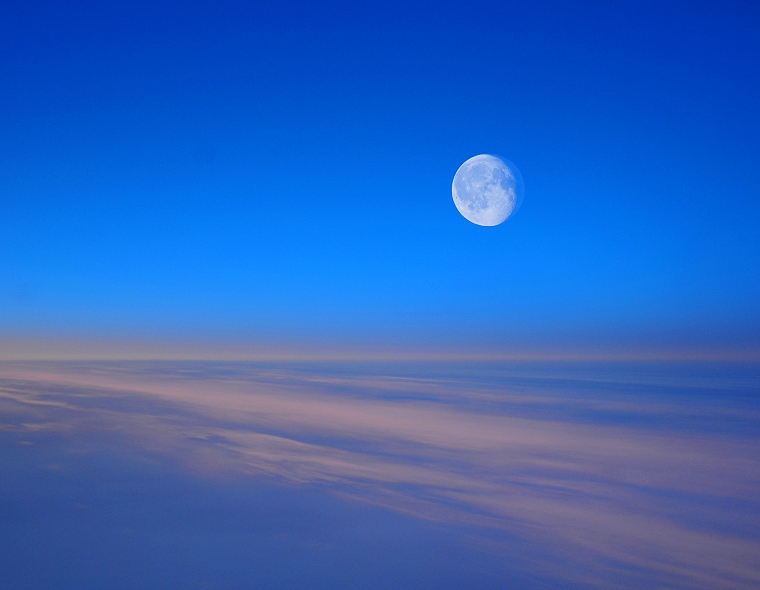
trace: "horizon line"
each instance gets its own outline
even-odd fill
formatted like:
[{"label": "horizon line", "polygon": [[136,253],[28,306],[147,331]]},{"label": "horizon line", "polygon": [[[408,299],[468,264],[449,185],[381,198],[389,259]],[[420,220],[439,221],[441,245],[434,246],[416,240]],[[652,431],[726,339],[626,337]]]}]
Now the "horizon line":
[{"label": "horizon line", "polygon": [[281,362],[444,361],[712,361],[738,362],[760,361],[760,349],[747,347],[720,348],[650,345],[593,347],[580,344],[576,346],[524,345],[494,347],[490,350],[464,345],[457,349],[452,346],[371,345],[357,346],[313,343],[303,344],[223,342],[207,342],[146,339],[0,338],[0,362],[51,361],[156,361]]}]

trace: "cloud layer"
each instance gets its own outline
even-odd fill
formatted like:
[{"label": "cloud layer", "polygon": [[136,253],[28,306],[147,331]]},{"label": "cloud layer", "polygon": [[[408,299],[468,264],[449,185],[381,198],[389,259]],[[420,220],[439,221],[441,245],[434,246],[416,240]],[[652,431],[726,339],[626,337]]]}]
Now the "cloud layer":
[{"label": "cloud layer", "polygon": [[336,494],[447,524],[465,526],[485,551],[511,552],[507,539],[519,540],[526,567],[556,579],[621,588],[649,585],[697,588],[750,588],[760,586],[760,448],[756,374],[718,371],[712,376],[682,369],[673,371],[545,366],[480,366],[363,364],[95,363],[7,363],[0,366],[0,408],[5,428],[31,444],[40,432],[57,431],[74,440],[81,433],[110,437],[137,451],[159,454],[209,478],[243,474],[273,478],[295,485],[321,486]]}]

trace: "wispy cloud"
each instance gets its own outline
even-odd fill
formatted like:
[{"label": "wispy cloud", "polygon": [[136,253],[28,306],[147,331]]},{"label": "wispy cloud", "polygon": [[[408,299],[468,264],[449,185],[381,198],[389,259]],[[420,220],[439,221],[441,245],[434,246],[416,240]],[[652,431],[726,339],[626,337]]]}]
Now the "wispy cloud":
[{"label": "wispy cloud", "polygon": [[[335,493],[427,518],[515,536],[545,551],[541,567],[555,576],[613,587],[635,587],[644,582],[695,588],[750,588],[760,586],[760,443],[754,435],[676,428],[674,423],[631,420],[637,416],[689,416],[707,420],[717,412],[731,412],[731,407],[675,401],[648,395],[654,384],[622,383],[628,391],[639,388],[641,396],[619,395],[621,382],[597,378],[593,387],[607,395],[578,394],[590,381],[523,378],[504,385],[465,375],[437,378],[405,369],[402,374],[361,369],[335,371],[324,365],[284,366],[209,364],[109,364],[4,364],[0,370],[0,405],[7,424],[26,434],[56,424],[73,431],[95,431],[125,440],[135,448],[163,454],[201,473],[240,473],[272,476],[292,483],[324,486]],[[748,408],[743,419],[759,423],[756,409]]]}]

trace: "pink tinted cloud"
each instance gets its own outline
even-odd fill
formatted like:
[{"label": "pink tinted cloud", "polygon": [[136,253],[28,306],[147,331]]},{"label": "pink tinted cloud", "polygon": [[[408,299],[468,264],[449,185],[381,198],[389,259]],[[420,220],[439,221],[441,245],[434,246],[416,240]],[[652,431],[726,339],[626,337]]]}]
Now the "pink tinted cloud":
[{"label": "pink tinted cloud", "polygon": [[[193,378],[170,372],[158,375],[124,366],[38,365],[33,368],[16,365],[1,369],[0,400],[33,410],[46,425],[57,417],[70,428],[102,429],[136,446],[163,453],[197,470],[274,476],[291,482],[323,485],[337,493],[427,518],[506,531],[577,561],[587,560],[610,586],[616,566],[659,578],[674,586],[748,588],[760,586],[760,539],[724,525],[737,518],[729,506],[741,503],[755,507],[745,517],[758,520],[757,497],[760,490],[760,444],[756,440],[606,425],[595,423],[518,417],[507,411],[485,412],[451,402],[497,395],[493,391],[451,380],[382,378],[363,375],[335,377],[287,371]],[[129,412],[77,403],[92,397],[146,400],[140,410]],[[527,397],[552,405],[552,393],[503,392],[518,401]],[[424,400],[385,396],[384,392],[425,393]],[[157,410],[151,402],[167,403],[177,411]],[[375,395],[351,394],[370,389]],[[557,571],[571,578],[578,573]]]}]

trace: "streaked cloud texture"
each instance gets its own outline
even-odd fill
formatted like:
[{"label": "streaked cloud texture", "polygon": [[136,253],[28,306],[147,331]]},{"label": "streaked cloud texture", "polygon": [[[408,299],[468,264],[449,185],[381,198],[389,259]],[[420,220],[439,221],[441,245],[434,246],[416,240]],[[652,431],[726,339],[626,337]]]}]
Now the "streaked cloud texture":
[{"label": "streaked cloud texture", "polygon": [[569,583],[614,587],[753,588],[760,584],[760,412],[757,368],[750,365],[541,363],[308,363],[68,363],[4,363],[0,368],[0,405],[4,428],[19,442],[35,444],[35,437],[53,430],[72,442],[84,433],[116,442],[136,452],[161,456],[213,481],[241,475],[265,478],[289,486],[312,486],[355,502],[373,504],[464,531],[481,550],[519,561],[526,572]]}]

